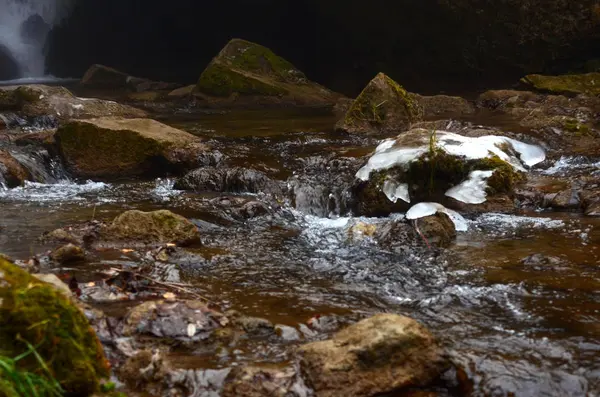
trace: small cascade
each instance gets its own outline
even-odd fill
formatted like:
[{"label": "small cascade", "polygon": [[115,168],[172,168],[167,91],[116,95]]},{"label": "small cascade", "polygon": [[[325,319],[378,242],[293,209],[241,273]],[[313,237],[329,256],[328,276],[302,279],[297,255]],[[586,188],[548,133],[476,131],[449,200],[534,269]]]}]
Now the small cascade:
[{"label": "small cascade", "polygon": [[49,153],[45,150],[42,149],[30,152],[25,152],[11,151],[11,154],[29,173],[33,182],[48,184],[54,184],[69,179],[60,160],[51,157]]},{"label": "small cascade", "polygon": [[58,121],[55,116],[50,115],[22,117],[14,113],[0,113],[1,126],[3,123],[5,129],[20,129],[24,132],[35,132],[58,128]]}]

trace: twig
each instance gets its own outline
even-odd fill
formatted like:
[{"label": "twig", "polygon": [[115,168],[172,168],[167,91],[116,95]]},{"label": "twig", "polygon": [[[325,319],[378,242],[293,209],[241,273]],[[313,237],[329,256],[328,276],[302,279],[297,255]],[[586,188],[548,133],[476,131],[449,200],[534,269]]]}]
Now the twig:
[{"label": "twig", "polygon": [[424,241],[430,250],[432,250],[432,248],[427,239],[422,233],[419,228],[417,222],[418,219],[415,219],[414,222],[414,226],[417,232],[421,237]]}]

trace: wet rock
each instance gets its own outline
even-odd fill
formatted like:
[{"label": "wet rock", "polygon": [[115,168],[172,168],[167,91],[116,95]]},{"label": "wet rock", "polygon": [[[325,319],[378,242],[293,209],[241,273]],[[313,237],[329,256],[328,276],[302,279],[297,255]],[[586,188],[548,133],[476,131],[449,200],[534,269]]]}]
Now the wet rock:
[{"label": "wet rock", "polygon": [[326,315],[319,315],[314,317],[313,317],[307,321],[307,325],[308,325],[315,331],[321,333],[328,333],[336,331],[340,328],[340,322],[336,316]]},{"label": "wet rock", "polygon": [[459,117],[474,114],[476,109],[472,103],[461,97],[443,95],[427,96],[413,94],[414,99],[420,106],[423,110],[424,117],[439,117],[443,116],[448,117]]},{"label": "wet rock", "polygon": [[589,73],[587,74],[578,74],[554,76],[549,76],[534,74],[525,76],[521,82],[539,91],[556,94],[579,95],[577,94],[600,95],[600,73]]},{"label": "wet rock", "polygon": [[190,85],[188,86],[187,86],[175,89],[168,93],[167,96],[168,98],[173,99],[191,98],[194,91],[196,87],[195,85]]},{"label": "wet rock", "polygon": [[584,211],[585,216],[589,216],[600,217],[600,189],[594,189],[586,190],[580,193],[580,197]]},{"label": "wet rock", "polygon": [[334,106],[341,95],[334,93],[319,85],[308,80],[303,73],[286,60],[276,55],[266,47],[240,39],[232,39],[211,62],[203,72],[196,86],[195,95],[207,101],[209,105],[220,106],[277,105],[287,105]]},{"label": "wet rock", "polygon": [[57,144],[69,170],[75,175],[86,178],[109,177],[119,177],[146,174],[163,174],[167,172],[190,168],[197,166],[198,156],[208,149],[199,139],[188,133],[149,119],[129,119],[105,117],[88,120],[71,121],[61,126],[56,134]]},{"label": "wet rock", "polygon": [[573,189],[567,189],[560,192],[553,194],[547,194],[544,201],[548,203],[548,207],[549,206],[555,209],[563,210],[572,209],[578,209],[580,206],[580,202],[577,190]]},{"label": "wet rock", "polygon": [[380,314],[351,326],[341,331],[329,340],[307,344],[299,349],[300,365],[308,386],[312,387],[318,396],[372,396],[412,387],[426,386],[436,379],[446,367],[441,351],[433,337],[426,328],[414,320],[407,317],[389,314]]},{"label": "wet rock", "polygon": [[411,123],[422,120],[422,109],[413,95],[409,93],[397,83],[383,73],[379,73],[365,88],[353,103],[345,115],[335,126],[336,130],[348,133],[375,135],[383,133],[398,132],[408,129]]},{"label": "wet rock", "polygon": [[438,212],[434,215],[418,219],[414,221],[415,229],[418,235],[425,239],[425,243],[428,244],[440,247],[444,247],[449,245],[456,239],[456,229],[454,224],[447,214]]},{"label": "wet rock", "polygon": [[75,262],[80,262],[85,260],[85,253],[83,249],[76,245],[72,244],[68,244],[59,248],[52,252],[50,256],[52,260],[62,265],[63,265]]},{"label": "wet rock", "polygon": [[220,192],[243,193],[262,193],[282,196],[282,191],[281,186],[261,172],[252,169],[237,167],[233,168],[215,167],[205,167],[190,172],[183,177],[178,179],[174,186],[175,189],[184,190],[188,190],[196,192]]},{"label": "wet rock", "polygon": [[297,371],[293,368],[289,367],[270,367],[263,365],[261,366],[250,366],[234,368],[226,379],[222,394],[223,397],[260,397],[264,396],[283,397],[297,397],[306,396],[307,390],[298,379]]},{"label": "wet rock", "polygon": [[533,254],[520,261],[523,265],[535,267],[546,266],[557,266],[564,265],[565,261],[557,257],[549,256],[541,254]]},{"label": "wet rock", "polygon": [[133,210],[119,215],[112,223],[101,232],[104,240],[110,241],[133,242],[131,243],[140,242],[145,244],[170,243],[175,243],[182,246],[200,243],[200,234],[196,226],[187,219],[168,210],[162,210],[150,212],[145,212]]},{"label": "wet rock", "polygon": [[[403,133],[395,139],[383,141],[368,161],[356,174],[357,178],[352,187],[353,203],[355,213],[368,216],[386,216],[394,212],[405,212],[416,202],[436,202],[452,208],[463,210],[471,208],[474,212],[482,209],[477,207],[491,199],[506,197],[511,194],[516,184],[525,178],[524,164],[519,165],[521,155],[516,155],[518,146],[531,165],[543,160],[545,155],[541,148],[503,137],[478,135],[478,131],[473,131],[474,137],[449,132],[428,130],[419,128]],[[500,204],[507,204],[512,208],[511,200],[501,200]],[[469,150],[467,156],[462,155],[462,150]],[[459,152],[455,151],[458,144],[461,148]]]},{"label": "wet rock", "polygon": [[275,334],[279,336],[283,341],[290,342],[301,340],[301,336],[299,332],[296,328],[284,325],[279,324],[275,326]]},{"label": "wet rock", "polygon": [[83,98],[75,97],[68,89],[58,86],[29,85],[25,86],[0,87],[0,97],[5,96],[4,100],[0,99],[0,110],[16,110],[25,116],[45,116],[50,115],[62,121],[73,119],[83,119],[108,116],[131,118],[138,117],[146,117],[146,113],[138,109],[111,101],[91,98]]},{"label": "wet rock", "polygon": [[0,150],[0,185],[3,184],[10,188],[23,185],[25,181],[30,179],[30,174],[27,169],[20,164],[7,150]]},{"label": "wet rock", "polygon": [[127,315],[122,326],[122,334],[126,336],[137,335],[147,335],[159,338],[164,338],[188,342],[196,342],[205,340],[211,337],[216,330],[221,328],[229,322],[225,316],[207,307],[204,303],[196,301],[180,301],[176,302],[157,301],[153,302],[146,302],[132,309]]},{"label": "wet rock", "polygon": [[42,238],[45,241],[63,242],[67,243],[78,244],[78,239],[74,236],[68,231],[64,229],[60,228],[61,229],[56,229],[50,232],[43,235]]},{"label": "wet rock", "polygon": [[275,334],[275,326],[268,320],[261,318],[244,316],[235,311],[230,311],[226,313],[226,315],[233,325],[239,328],[252,337],[267,337]]},{"label": "wet rock", "polygon": [[402,220],[395,220],[386,223],[378,227],[374,235],[374,238],[380,246],[395,252],[412,253],[418,248],[433,247],[447,247],[456,239],[456,229],[454,224],[446,214],[437,212],[435,215],[425,217],[409,223]]},{"label": "wet rock", "polygon": [[80,81],[80,85],[87,88],[104,89],[121,89],[132,90],[136,92],[142,92],[160,90],[173,90],[178,86],[177,84],[161,82],[155,82],[150,80],[132,76],[120,71],[103,65],[95,64],[88,69]]},{"label": "wet rock", "polygon": [[32,274],[35,278],[41,281],[51,285],[58,291],[62,293],[68,297],[72,296],[73,294],[71,290],[68,285],[63,282],[60,278],[54,274]]},{"label": "wet rock", "polygon": [[[98,391],[100,378],[109,376],[109,368],[100,344],[87,319],[75,304],[53,286],[43,282],[21,270],[4,259],[0,259],[0,350],[9,357],[15,357],[27,351],[27,345],[18,341],[26,341],[35,346],[37,352],[48,366],[54,377],[60,384],[67,394],[86,396]],[[23,360],[22,365],[32,373],[40,368],[38,362]]]}]

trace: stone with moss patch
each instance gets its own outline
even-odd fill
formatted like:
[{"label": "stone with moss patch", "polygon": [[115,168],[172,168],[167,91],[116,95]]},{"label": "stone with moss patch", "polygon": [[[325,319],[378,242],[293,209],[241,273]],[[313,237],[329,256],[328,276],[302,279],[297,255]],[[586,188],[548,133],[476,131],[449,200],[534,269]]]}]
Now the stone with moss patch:
[{"label": "stone with moss patch", "polygon": [[349,133],[370,134],[388,133],[393,131],[400,132],[410,127],[411,123],[421,120],[423,111],[413,94],[408,93],[402,86],[383,73],[379,73],[365,88],[357,98],[341,120],[336,125],[336,130]]},{"label": "stone with moss patch", "polygon": [[595,96],[600,95],[600,73],[588,73],[586,74],[579,74],[552,76],[548,76],[535,74],[525,76],[521,82],[539,91],[557,94],[576,95],[580,94],[593,95]]},{"label": "stone with moss patch", "polygon": [[239,39],[233,39],[227,44],[202,73],[196,85],[195,95],[202,97],[212,104],[231,105],[239,104],[246,105],[252,102],[252,98],[260,98],[261,104],[284,104],[333,106],[342,95],[334,93],[315,83],[309,81],[304,74],[287,61],[266,47],[247,41]]},{"label": "stone with moss patch", "polygon": [[150,119],[126,119],[105,117],[94,119],[73,121],[66,123],[59,128],[55,137],[61,154],[71,172],[77,176],[89,178],[99,177],[103,178],[150,174],[159,174],[191,168],[196,165],[197,157],[206,151],[207,147],[196,137],[184,131],[176,129]]},{"label": "stone with moss patch", "polygon": [[31,176],[28,170],[24,167],[6,150],[0,150],[0,187],[3,183],[7,187],[11,188],[23,185],[25,181],[30,179]]},{"label": "stone with moss patch", "polygon": [[200,242],[200,234],[196,226],[187,219],[168,210],[162,210],[150,212],[145,212],[134,210],[119,215],[103,232],[103,240],[120,241],[124,243],[130,243],[141,242],[145,244],[162,243],[176,243],[179,245],[190,245]]},{"label": "stone with moss patch", "polygon": [[[68,395],[79,396],[90,395],[99,390],[99,379],[109,376],[109,367],[99,341],[85,316],[75,304],[54,287],[37,279],[6,260],[0,257],[0,354],[13,357],[28,351],[27,343],[33,345],[49,369],[52,375],[61,385]],[[39,362],[31,355],[19,362],[23,369],[43,374]]]}]

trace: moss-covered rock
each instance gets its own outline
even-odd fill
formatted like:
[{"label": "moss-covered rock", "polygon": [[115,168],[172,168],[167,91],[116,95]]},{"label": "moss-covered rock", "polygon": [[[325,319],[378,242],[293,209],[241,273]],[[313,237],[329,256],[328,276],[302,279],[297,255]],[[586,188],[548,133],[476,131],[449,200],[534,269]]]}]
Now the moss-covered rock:
[{"label": "moss-covered rock", "polygon": [[348,396],[370,396],[381,395],[409,388],[426,386],[433,381],[443,372],[447,365],[434,338],[424,326],[410,318],[392,314],[380,314],[343,329],[329,340],[310,343],[299,348],[300,365],[308,386],[313,388],[316,394],[321,397]]},{"label": "moss-covered rock", "polygon": [[423,111],[415,97],[393,80],[383,73],[379,73],[364,89],[351,106],[344,116],[336,125],[336,130],[349,133],[372,134],[395,132],[400,132],[409,128],[411,123],[422,120]]},{"label": "moss-covered rock", "polygon": [[315,83],[309,81],[302,72],[295,68],[291,63],[277,55],[267,48],[251,42],[239,39],[232,39],[211,62],[200,76],[195,89],[195,94],[207,100],[212,104],[229,105],[247,105],[253,103],[280,105],[310,105],[333,106],[342,95],[334,93]]},{"label": "moss-covered rock", "polygon": [[[4,259],[0,258],[0,354],[13,357],[28,351],[28,343],[34,346],[54,377],[70,396],[88,396],[99,390],[99,379],[109,376],[109,367],[100,344],[88,321],[80,309],[63,294],[54,287],[39,280]],[[45,375],[35,357],[31,355],[19,362],[23,369]]]},{"label": "moss-covered rock", "polygon": [[539,91],[555,94],[575,95],[582,94],[593,95],[595,96],[600,95],[600,73],[589,73],[585,74],[577,74],[569,75],[549,76],[534,74],[525,76],[521,81],[525,84]]},{"label": "moss-covered rock", "polygon": [[61,126],[55,137],[61,154],[71,172],[79,177],[118,177],[145,174],[164,174],[171,171],[190,168],[196,165],[197,157],[207,149],[198,138],[188,133],[165,125],[150,119],[127,119],[106,117],[88,120],[71,121]]},{"label": "moss-covered rock", "polygon": [[0,111],[5,110],[17,111],[25,116],[39,116],[52,115],[60,120],[77,119],[82,119],[105,116],[134,117],[145,117],[146,113],[140,109],[110,101],[92,98],[81,98],[74,96],[68,89],[58,86],[28,85],[26,86],[17,86],[0,89]]},{"label": "moss-covered rock", "polygon": [[25,167],[23,167],[7,150],[0,150],[0,185],[3,184],[7,187],[11,187],[21,186],[26,180],[30,179],[30,174]]},{"label": "moss-covered rock", "polygon": [[475,113],[475,106],[470,102],[462,97],[442,95],[426,96],[415,94],[413,94],[413,98],[420,106],[423,110],[424,117],[429,118],[450,117],[459,117]]},{"label": "moss-covered rock", "polygon": [[[399,150],[398,159],[408,156],[410,160],[398,160],[399,164],[370,171],[367,178],[359,177],[352,188],[354,203],[354,211],[359,214],[369,216],[385,216],[395,212],[405,212],[416,202],[438,202],[450,207],[457,207],[449,194],[451,189],[470,179],[474,172],[493,171],[485,180],[485,189],[484,196],[511,195],[517,183],[524,179],[524,173],[496,155],[490,154],[486,157],[473,159],[450,153],[437,143],[437,134],[449,134],[445,132],[431,131],[424,129],[414,129],[400,135],[394,142],[394,150]],[[515,155],[513,148],[508,144],[500,149],[511,155]],[[404,198],[397,192],[404,192]],[[368,163],[363,170],[370,167]]]},{"label": "moss-covered rock", "polygon": [[67,264],[75,262],[80,262],[85,260],[85,254],[84,250],[80,247],[74,244],[70,243],[60,247],[53,251],[50,256],[52,260],[60,264]]},{"label": "moss-covered rock", "polygon": [[119,215],[102,233],[105,240],[127,243],[141,242],[146,244],[161,243],[176,243],[180,245],[188,245],[200,242],[200,234],[196,226],[187,219],[168,210],[162,210],[150,212],[145,212],[134,210]]}]

